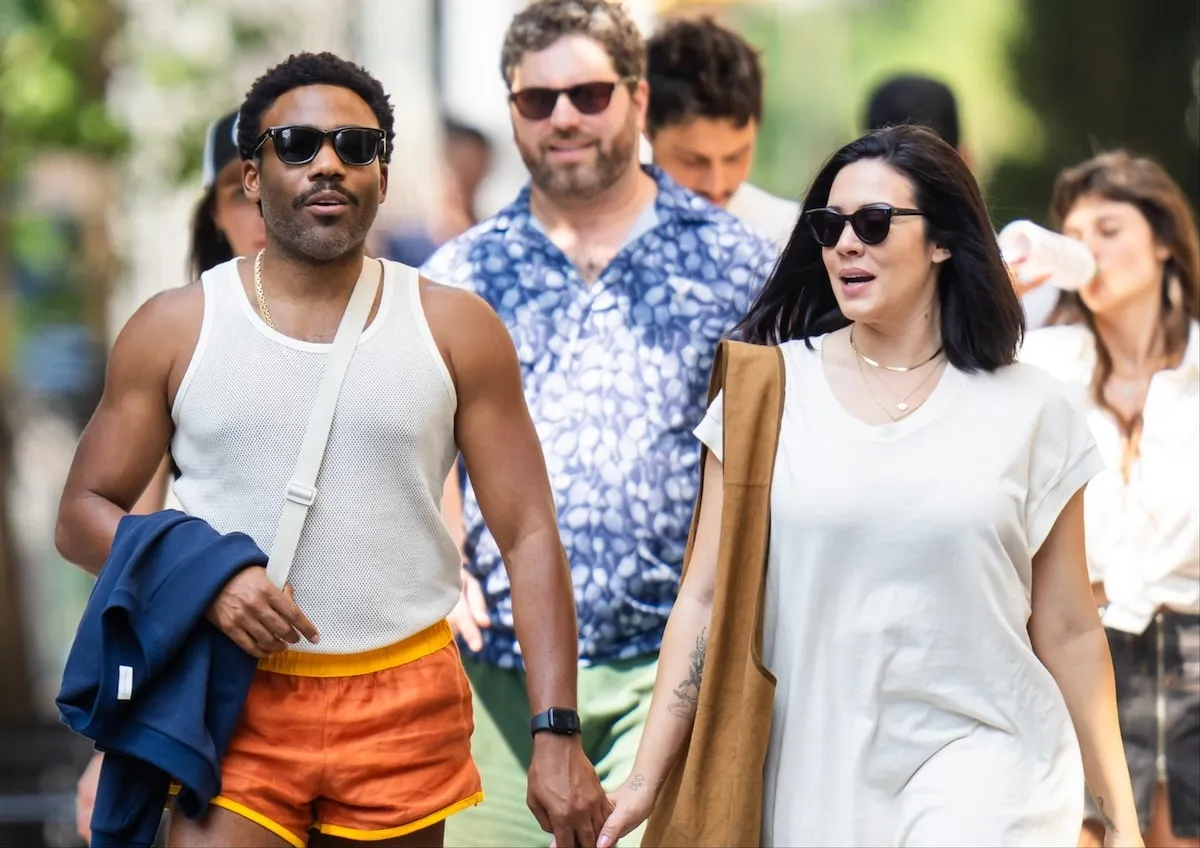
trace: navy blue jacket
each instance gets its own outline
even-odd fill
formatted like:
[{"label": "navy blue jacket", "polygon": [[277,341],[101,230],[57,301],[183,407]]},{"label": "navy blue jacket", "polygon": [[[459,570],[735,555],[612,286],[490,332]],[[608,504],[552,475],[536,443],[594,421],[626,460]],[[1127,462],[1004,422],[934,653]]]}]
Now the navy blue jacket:
[{"label": "navy blue jacket", "polygon": [[93,740],[106,754],[92,820],[93,845],[152,845],[172,778],[182,785],[177,807],[192,819],[201,816],[220,789],[220,762],[238,719],[257,663],[204,617],[222,587],[245,566],[266,564],[267,557],[245,533],[220,534],[204,521],[171,509],[150,515],[122,518],[110,553],[93,590],[68,658],[57,703],[63,721],[73,730]]}]

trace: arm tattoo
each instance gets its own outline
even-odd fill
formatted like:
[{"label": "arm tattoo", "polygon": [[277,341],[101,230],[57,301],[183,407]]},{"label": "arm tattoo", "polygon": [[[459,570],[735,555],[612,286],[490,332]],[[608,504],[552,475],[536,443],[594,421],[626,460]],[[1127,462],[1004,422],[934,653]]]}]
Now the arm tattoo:
[{"label": "arm tattoo", "polygon": [[1100,815],[1101,821],[1106,831],[1114,835],[1118,835],[1118,830],[1111,818],[1105,811],[1104,806],[1104,799],[1097,795],[1094,800]]},{"label": "arm tattoo", "polygon": [[674,716],[687,720],[694,718],[698,702],[699,691],[707,647],[707,628],[704,628],[697,638],[696,643],[690,654],[690,663],[688,677],[677,686],[673,692],[677,699],[669,705],[668,709]]},{"label": "arm tattoo", "polygon": [[640,790],[645,785],[645,779],[643,775],[637,774],[631,778],[628,785],[631,790]]}]

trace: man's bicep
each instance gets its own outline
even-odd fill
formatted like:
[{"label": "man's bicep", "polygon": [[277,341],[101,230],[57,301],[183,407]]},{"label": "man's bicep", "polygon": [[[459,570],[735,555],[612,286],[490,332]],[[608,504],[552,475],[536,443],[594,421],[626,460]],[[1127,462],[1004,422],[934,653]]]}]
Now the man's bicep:
[{"label": "man's bicep", "polygon": [[130,509],[153,477],[167,449],[173,428],[167,401],[167,388],[172,359],[169,348],[163,343],[162,332],[154,325],[152,313],[135,316],[119,337],[109,359],[102,398],[81,437],[66,485],[64,499],[92,494],[101,496],[126,510]]}]

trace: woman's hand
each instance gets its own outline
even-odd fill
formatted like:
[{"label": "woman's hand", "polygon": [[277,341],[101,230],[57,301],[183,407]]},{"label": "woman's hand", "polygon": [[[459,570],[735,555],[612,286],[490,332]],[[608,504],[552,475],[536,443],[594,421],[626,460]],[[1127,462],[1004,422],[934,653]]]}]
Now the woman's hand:
[{"label": "woman's hand", "polygon": [[608,796],[613,808],[602,829],[597,842],[597,848],[611,848],[620,838],[625,836],[647,820],[654,807],[657,795],[657,787],[652,787],[642,774],[634,774],[620,787]]},{"label": "woman's hand", "polygon": [[1036,272],[1032,268],[1026,269],[1026,276],[1022,276],[1021,271],[1026,261],[1023,257],[1007,263],[1010,279],[1018,296],[1022,298],[1032,291],[1038,288],[1053,275],[1045,270]]}]

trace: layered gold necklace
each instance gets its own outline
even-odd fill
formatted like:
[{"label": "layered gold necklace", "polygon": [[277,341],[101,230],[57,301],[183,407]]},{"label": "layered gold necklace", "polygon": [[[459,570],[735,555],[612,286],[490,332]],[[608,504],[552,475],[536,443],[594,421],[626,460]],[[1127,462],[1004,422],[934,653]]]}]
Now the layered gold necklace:
[{"label": "layered gold necklace", "polygon": [[891,408],[883,403],[872,388],[863,363],[878,371],[887,371],[895,373],[905,373],[914,372],[934,362],[943,352],[944,348],[940,346],[929,358],[910,366],[893,366],[883,364],[867,356],[860,351],[854,341],[853,327],[850,328],[849,341],[851,348],[855,355],[864,385],[875,403],[892,421],[898,421],[913,411],[914,407],[908,400],[925,386],[938,371],[937,367],[932,368],[919,383],[900,397],[881,379],[881,375],[876,374],[876,380],[893,396],[894,408],[899,414],[894,414]]}]

